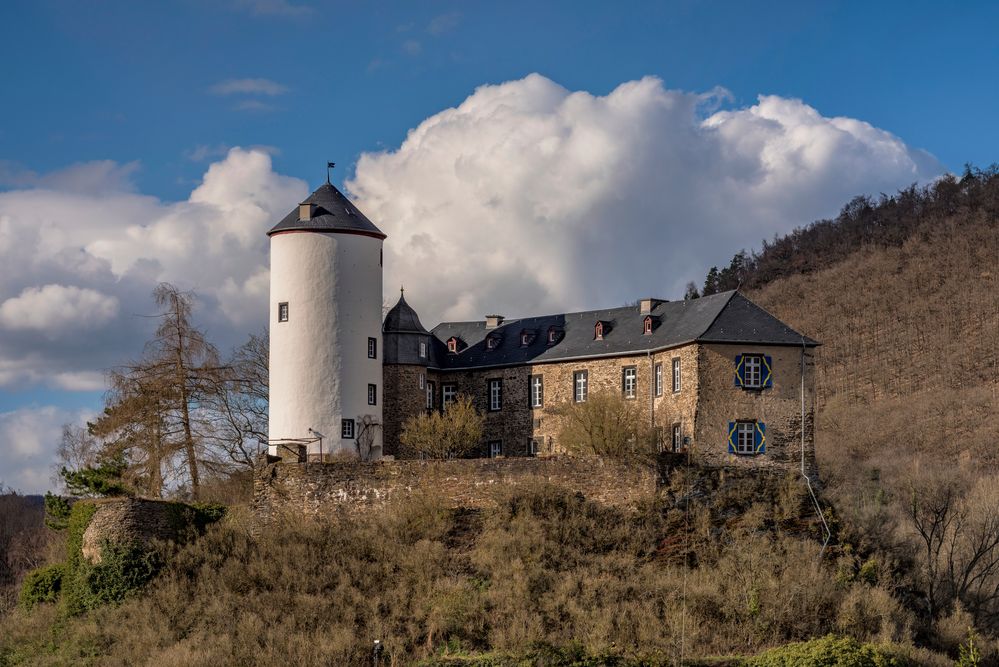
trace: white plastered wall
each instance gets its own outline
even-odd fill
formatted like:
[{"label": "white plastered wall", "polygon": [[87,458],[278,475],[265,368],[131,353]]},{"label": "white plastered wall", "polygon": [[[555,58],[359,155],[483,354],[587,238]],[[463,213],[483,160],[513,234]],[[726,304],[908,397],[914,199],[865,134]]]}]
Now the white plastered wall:
[{"label": "white plastered wall", "polygon": [[[270,441],[310,438],[309,427],[323,434],[323,454],[356,453],[356,439],[341,439],[341,418],[355,419],[355,435],[361,431],[361,419],[368,414],[375,423],[382,424],[382,300],[381,239],[349,233],[287,232],[271,236],[269,428]],[[288,322],[278,322],[278,304],[288,302],[289,312]],[[377,339],[377,359],[367,358],[368,337]],[[367,405],[368,383],[376,385],[377,405]],[[382,434],[378,426],[373,447],[381,452]],[[319,442],[309,446],[309,454],[319,454]]]}]

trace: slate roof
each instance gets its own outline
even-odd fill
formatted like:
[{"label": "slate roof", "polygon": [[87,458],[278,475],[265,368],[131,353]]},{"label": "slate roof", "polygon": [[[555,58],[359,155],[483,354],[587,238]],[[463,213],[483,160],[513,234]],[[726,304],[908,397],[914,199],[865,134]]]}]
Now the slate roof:
[{"label": "slate roof", "polygon": [[383,329],[384,333],[413,333],[426,334],[430,333],[423,326],[415,310],[406,302],[401,292],[399,300],[395,306],[388,312],[384,320]]},{"label": "slate roof", "polygon": [[368,235],[383,239],[386,237],[349,199],[330,183],[325,183],[312,193],[302,204],[316,204],[316,209],[311,220],[300,220],[298,205],[276,225],[267,232],[267,236],[286,231],[343,232]]},{"label": "slate roof", "polygon": [[[562,361],[607,356],[620,356],[670,348],[696,341],[775,345],[816,346],[820,343],[798,333],[736,291],[731,291],[697,299],[658,303],[649,314],[634,306],[506,320],[498,328],[486,329],[484,320],[469,322],[447,322],[437,325],[432,331],[434,345],[433,364],[442,369],[481,368]],[[453,336],[458,337],[467,346],[456,354],[448,354],[445,342]],[[610,322],[602,340],[594,340],[594,326],[597,321]],[[651,334],[645,336],[643,322],[650,313],[656,323]],[[521,331],[534,331],[533,339],[527,346],[521,345]],[[490,350],[485,343],[486,336],[500,336],[499,344]],[[548,344],[548,332],[553,326],[559,334],[554,344]]]}]

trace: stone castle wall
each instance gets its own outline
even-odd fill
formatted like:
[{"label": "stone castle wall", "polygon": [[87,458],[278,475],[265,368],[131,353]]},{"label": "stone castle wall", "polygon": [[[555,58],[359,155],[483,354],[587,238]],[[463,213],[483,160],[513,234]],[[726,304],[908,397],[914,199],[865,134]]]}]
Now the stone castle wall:
[{"label": "stone castle wall", "polygon": [[96,509],[83,535],[82,548],[83,556],[92,563],[100,563],[103,544],[123,545],[136,543],[146,548],[156,540],[177,541],[187,525],[183,520],[182,511],[183,505],[171,502],[127,497],[117,497],[90,501],[80,501],[94,503]]},{"label": "stone castle wall", "polygon": [[345,512],[349,514],[382,507],[387,503],[415,493],[430,492],[451,507],[485,507],[495,502],[498,494],[508,489],[527,484],[548,483],[579,493],[592,500],[618,506],[629,506],[656,492],[660,475],[656,468],[595,458],[555,458],[514,457],[490,459],[458,459],[442,461],[405,460],[373,462],[302,463],[270,460],[259,467],[254,480],[253,511],[257,520],[265,524],[284,515],[318,515]]}]

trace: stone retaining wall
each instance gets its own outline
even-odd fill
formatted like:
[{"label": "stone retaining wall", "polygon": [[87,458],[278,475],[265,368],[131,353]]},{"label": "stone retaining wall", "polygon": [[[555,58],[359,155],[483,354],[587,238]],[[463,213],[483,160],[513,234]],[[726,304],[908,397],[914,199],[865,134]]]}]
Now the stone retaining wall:
[{"label": "stone retaining wall", "polygon": [[549,458],[514,457],[494,459],[461,459],[442,461],[408,460],[369,462],[303,463],[270,459],[259,467],[254,483],[253,509],[257,520],[266,523],[286,513],[301,515],[331,514],[343,511],[351,513],[384,506],[389,501],[418,492],[431,491],[451,507],[483,507],[494,503],[498,492],[524,484],[547,482],[582,494],[589,499],[618,506],[629,506],[656,492],[660,473],[653,467],[594,458],[553,457]]}]

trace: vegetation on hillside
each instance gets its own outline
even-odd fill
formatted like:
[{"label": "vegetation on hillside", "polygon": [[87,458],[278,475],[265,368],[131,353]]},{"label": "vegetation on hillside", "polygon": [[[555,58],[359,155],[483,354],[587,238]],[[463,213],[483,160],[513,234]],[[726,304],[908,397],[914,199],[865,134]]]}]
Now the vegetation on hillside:
[{"label": "vegetation on hillside", "polygon": [[[834,633],[888,648],[883,652],[928,664],[949,664],[911,644],[915,617],[893,594],[892,582],[867,574],[849,553],[818,560],[820,546],[802,525],[800,485],[777,476],[767,481],[757,476],[736,484],[723,480],[706,504],[684,502],[690,483],[678,477],[673,502],[663,505],[651,499],[633,511],[605,506],[550,486],[521,489],[501,497],[497,507],[477,512],[446,510],[429,494],[359,517],[285,523],[255,537],[238,516],[222,522],[171,558],[144,594],[58,622],[59,608],[45,604],[8,616],[0,641],[0,664],[370,664],[374,639],[386,646],[384,664],[513,664],[529,655],[548,657],[533,664],[674,664],[680,656],[751,655],[763,649]],[[991,655],[996,646],[984,641],[981,650]],[[774,658],[759,664],[785,664]],[[682,554],[696,554],[696,565]]]}]

